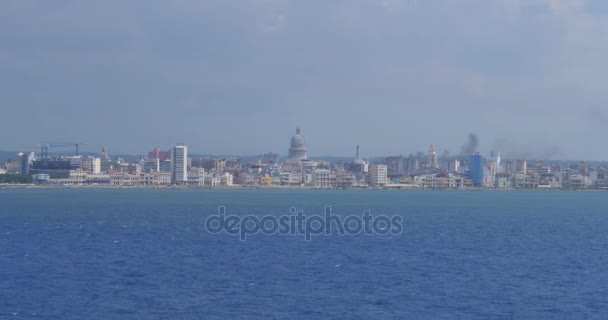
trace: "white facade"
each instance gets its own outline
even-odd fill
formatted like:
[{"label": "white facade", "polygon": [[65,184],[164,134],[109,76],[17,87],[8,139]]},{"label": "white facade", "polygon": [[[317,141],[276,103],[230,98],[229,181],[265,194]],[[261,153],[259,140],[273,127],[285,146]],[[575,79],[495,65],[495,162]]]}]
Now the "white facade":
[{"label": "white facade", "polygon": [[281,185],[292,186],[301,186],[302,182],[302,172],[292,171],[290,172],[282,172],[280,177],[281,179]]},{"label": "white facade", "polygon": [[312,185],[316,187],[326,188],[328,187],[332,187],[330,177],[330,170],[324,169],[314,169],[312,173]]},{"label": "white facade", "polygon": [[460,161],[456,159],[453,159],[448,161],[448,172],[451,173],[458,173],[460,169]]},{"label": "white facade", "polygon": [[233,175],[227,172],[224,172],[220,177],[220,184],[223,186],[232,186],[233,184]]},{"label": "white facade", "polygon": [[204,186],[205,174],[204,169],[200,168],[202,169],[197,170],[193,170],[188,173],[188,177],[187,178],[189,187],[190,186]]},{"label": "white facade", "polygon": [[218,177],[214,176],[214,174],[212,173],[205,173],[204,176],[204,185],[207,186],[220,186],[221,183],[221,179]]},{"label": "white facade", "polygon": [[90,157],[86,157],[81,159],[81,166],[82,170],[88,173],[97,174],[101,173],[101,160],[100,158]]},{"label": "white facade", "polygon": [[388,176],[387,178],[388,171],[387,166],[383,164],[379,164],[377,165],[373,165],[370,167],[369,174],[370,185],[373,186],[385,186],[388,182]]},{"label": "white facade", "polygon": [[173,148],[172,153],[171,169],[172,179],[172,184],[182,184],[186,182],[188,177],[187,170],[187,147],[183,145],[178,145]]}]

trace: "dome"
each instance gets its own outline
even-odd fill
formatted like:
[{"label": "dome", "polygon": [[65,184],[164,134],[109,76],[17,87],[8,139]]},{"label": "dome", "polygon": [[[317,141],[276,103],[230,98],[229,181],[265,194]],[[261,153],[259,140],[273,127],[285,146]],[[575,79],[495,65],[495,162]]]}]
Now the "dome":
[{"label": "dome", "polygon": [[291,139],[289,151],[289,160],[305,160],[307,157],[307,149],[304,138],[301,133],[301,129],[297,128],[296,133]]},{"label": "dome", "polygon": [[291,148],[300,148],[305,147],[305,143],[304,138],[301,134],[299,129],[297,129],[296,133],[291,139],[291,145],[290,143]]}]

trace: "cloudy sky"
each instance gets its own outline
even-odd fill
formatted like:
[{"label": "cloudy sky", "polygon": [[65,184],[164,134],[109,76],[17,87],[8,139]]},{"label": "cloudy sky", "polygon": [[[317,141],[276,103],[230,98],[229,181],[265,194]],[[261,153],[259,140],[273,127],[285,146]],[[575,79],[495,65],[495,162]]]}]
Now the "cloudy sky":
[{"label": "cloudy sky", "polygon": [[179,141],[190,146],[191,152],[221,154],[256,154],[272,151],[284,154],[296,126],[301,127],[312,155],[351,155],[359,143],[364,155],[410,154],[435,143],[440,152],[458,153],[470,133],[478,134],[481,152],[500,151],[506,157],[569,159],[608,159],[608,0],[245,0],[132,0],[87,1],[83,0],[5,0],[0,3],[0,150],[28,150],[42,141],[84,141],[92,151],[106,144],[112,153],[141,153],[156,146],[167,148]]}]

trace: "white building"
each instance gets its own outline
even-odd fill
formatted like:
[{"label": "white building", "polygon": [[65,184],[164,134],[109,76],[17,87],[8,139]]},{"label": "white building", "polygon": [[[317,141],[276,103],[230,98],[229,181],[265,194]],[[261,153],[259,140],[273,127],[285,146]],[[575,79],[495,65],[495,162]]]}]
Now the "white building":
[{"label": "white building", "polygon": [[188,173],[187,180],[187,184],[190,186],[204,186],[205,178],[205,174],[204,169],[201,168],[197,170],[192,170]]},{"label": "white building", "polygon": [[457,159],[453,159],[448,161],[448,170],[446,170],[450,173],[458,173],[460,169],[460,161]]},{"label": "white building", "polygon": [[312,185],[316,187],[325,188],[332,187],[330,177],[330,170],[324,169],[316,169],[312,171]]},{"label": "white building", "polygon": [[101,160],[102,159],[89,156],[89,157],[82,158],[81,162],[81,166],[82,170],[88,173],[95,174],[99,174],[101,171]]},{"label": "white building", "polygon": [[90,173],[95,174],[99,174],[101,171],[101,159],[99,158],[91,157],[87,157],[82,159],[82,169],[87,172]]},{"label": "white building", "polygon": [[385,186],[388,182],[388,170],[386,165],[382,164],[376,164],[378,165],[373,165],[370,167],[369,174],[369,182],[371,186]]},{"label": "white building", "polygon": [[516,160],[515,163],[514,173],[527,174],[527,161],[525,160]]},{"label": "white building", "polygon": [[171,171],[172,177],[172,184],[184,184],[187,180],[188,176],[187,169],[187,147],[183,145],[176,145],[172,151]]},{"label": "white building", "polygon": [[233,184],[233,175],[227,172],[224,172],[220,177],[220,185],[225,186],[232,186]]},{"label": "white building", "polygon": [[281,172],[280,178],[281,180],[281,185],[292,186],[301,186],[302,182],[302,173],[298,171],[289,171],[285,172]]},{"label": "white building", "polygon": [[220,177],[216,177],[213,173],[205,173],[204,176],[204,185],[207,186],[220,186],[221,182],[221,181]]}]

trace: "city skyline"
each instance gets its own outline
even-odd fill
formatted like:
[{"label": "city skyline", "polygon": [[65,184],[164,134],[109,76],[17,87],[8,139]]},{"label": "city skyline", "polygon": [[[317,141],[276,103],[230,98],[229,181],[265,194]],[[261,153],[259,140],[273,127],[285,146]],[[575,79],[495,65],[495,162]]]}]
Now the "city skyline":
[{"label": "city skyline", "polygon": [[[313,147],[312,158],[361,159],[376,159],[395,156],[425,158],[434,163],[433,167],[437,167],[437,159],[463,159],[480,152],[483,156],[491,156],[496,153],[500,155],[502,150],[494,150],[484,151],[479,149],[479,137],[473,133],[469,133],[467,142],[460,146],[459,152],[450,153],[446,148],[441,152],[437,152],[435,143],[427,144],[427,151],[422,150],[414,151],[396,152],[384,154],[367,154],[359,144],[355,145],[350,155],[322,154],[315,154]],[[43,142],[30,149],[25,148],[17,151],[0,149],[0,153],[11,155],[6,159],[12,159],[13,154],[28,152],[41,153],[41,146],[47,154],[64,155],[101,155],[106,157],[110,154],[125,156],[144,157],[155,152],[160,152],[169,155],[175,146],[186,145],[182,142],[178,142],[171,145],[161,147],[156,145],[141,152],[133,150],[125,152],[111,152],[111,148],[107,145],[100,146],[97,150],[92,149],[90,144],[83,142],[69,142],[57,143]],[[195,150],[189,154],[200,156],[221,157],[229,156],[242,157],[260,157],[269,153],[277,154],[280,158],[289,159],[308,159],[308,144],[304,140],[300,127],[296,127],[296,135],[291,137],[288,148],[284,146],[284,150],[267,150],[252,154],[233,153],[223,154],[214,154]],[[503,159],[516,160],[514,159],[531,160],[564,161],[608,161],[608,159],[558,158],[553,157],[554,153],[550,154],[546,157],[537,158],[531,157],[531,153],[515,153],[511,154],[502,152]],[[300,150],[304,156],[291,156],[292,150]]]},{"label": "city skyline", "polygon": [[[16,185],[20,184],[130,187],[184,186],[189,187],[293,187],[343,189],[350,188],[405,188],[456,189],[471,188],[524,189],[608,189],[608,167],[606,163],[545,161],[532,161],[529,166],[526,159],[504,159],[499,152],[491,152],[488,158],[477,151],[479,139],[475,134],[469,134],[467,144],[463,145],[460,154],[452,156],[446,153],[439,157],[435,144],[430,144],[426,156],[422,151],[415,154],[375,158],[361,157],[360,144],[355,147],[355,156],[348,160],[308,158],[309,148],[302,130],[298,127],[290,140],[287,157],[274,153],[265,153],[256,159],[235,157],[202,157],[188,153],[188,145],[178,142],[169,151],[156,147],[147,153],[147,157],[130,157],[112,156],[107,147],[103,146],[99,156],[79,152],[83,143],[66,143],[42,144],[38,155],[33,152],[21,152],[17,154],[19,160],[0,163],[0,182]],[[73,152],[62,155],[53,153],[53,148],[74,147]]]}]

